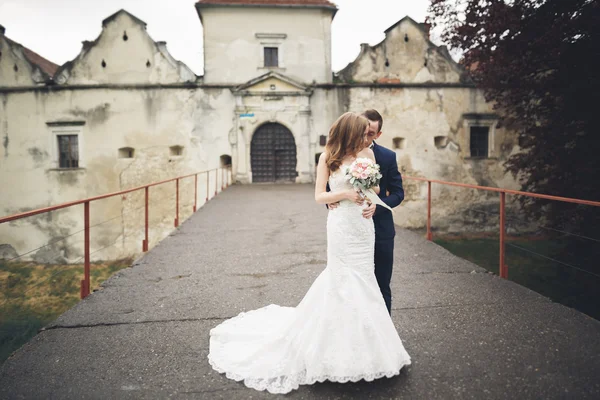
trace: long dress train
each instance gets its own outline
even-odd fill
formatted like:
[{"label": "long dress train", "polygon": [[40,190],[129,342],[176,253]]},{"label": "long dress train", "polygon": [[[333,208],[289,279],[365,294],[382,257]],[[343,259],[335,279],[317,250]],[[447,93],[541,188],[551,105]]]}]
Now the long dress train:
[{"label": "long dress train", "polygon": [[[210,331],[209,363],[217,371],[236,381],[242,381],[248,387],[273,393],[287,393],[303,385],[328,380],[338,382],[367,380],[398,375],[403,366],[410,365],[411,361],[388,313],[374,274],[374,221],[362,217],[362,207],[343,200],[339,207],[328,212],[327,227],[327,266],[314,282],[297,307],[283,307],[272,304],[259,309],[243,313],[222,323]],[[350,188],[340,169],[330,176],[330,186],[332,191]]]}]

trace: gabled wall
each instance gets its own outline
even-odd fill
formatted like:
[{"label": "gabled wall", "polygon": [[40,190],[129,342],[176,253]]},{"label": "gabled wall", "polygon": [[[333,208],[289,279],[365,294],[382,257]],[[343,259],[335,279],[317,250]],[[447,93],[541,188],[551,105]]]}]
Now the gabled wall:
[{"label": "gabled wall", "polygon": [[0,87],[11,87],[28,86],[44,84],[49,77],[36,65],[31,63],[27,58],[25,54],[25,50],[22,46],[7,38],[4,34],[0,34]]},{"label": "gabled wall", "polygon": [[168,53],[164,42],[154,42],[146,30],[146,24],[125,11],[121,11],[104,20],[102,32],[94,42],[84,42],[82,51],[74,60],[64,65],[56,74],[55,81],[60,84],[77,85],[110,83],[116,84],[178,83],[195,81],[196,77],[191,70],[182,63],[176,60]]},{"label": "gabled wall", "polygon": [[467,79],[466,74],[458,64],[452,60],[445,47],[435,45],[429,40],[427,28],[408,17],[405,17],[387,30],[385,39],[380,43],[372,47],[366,44],[361,45],[361,51],[355,60],[337,74],[342,82],[415,83],[459,83]]}]

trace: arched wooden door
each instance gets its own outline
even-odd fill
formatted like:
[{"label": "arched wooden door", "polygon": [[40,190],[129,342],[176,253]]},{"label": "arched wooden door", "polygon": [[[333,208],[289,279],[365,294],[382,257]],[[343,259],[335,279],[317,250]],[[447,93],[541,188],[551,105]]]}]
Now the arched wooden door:
[{"label": "arched wooden door", "polygon": [[297,175],[296,166],[297,162],[296,155],[296,144],[292,133],[283,125],[276,123],[268,123],[259,127],[253,136],[251,143],[251,158],[252,182],[294,182]]}]

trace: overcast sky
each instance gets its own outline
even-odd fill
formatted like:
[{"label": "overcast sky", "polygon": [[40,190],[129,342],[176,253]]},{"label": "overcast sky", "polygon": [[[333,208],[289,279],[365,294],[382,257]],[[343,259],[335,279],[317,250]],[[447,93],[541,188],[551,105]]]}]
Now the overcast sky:
[{"label": "overcast sky", "polygon": [[[166,41],[168,49],[173,56],[186,64],[198,75],[203,74],[202,27],[194,6],[195,0],[25,0],[0,0],[0,24],[5,26],[7,36],[38,53],[51,61],[60,65],[76,57],[81,49],[81,41],[94,40],[100,33],[102,20],[120,9],[124,9],[146,22],[149,34],[156,41]],[[424,22],[430,0],[332,0],[340,8],[332,24],[332,61],[334,71],[339,70],[355,59],[359,52],[361,43],[376,44],[384,38],[384,31],[407,14],[418,22]]]}]

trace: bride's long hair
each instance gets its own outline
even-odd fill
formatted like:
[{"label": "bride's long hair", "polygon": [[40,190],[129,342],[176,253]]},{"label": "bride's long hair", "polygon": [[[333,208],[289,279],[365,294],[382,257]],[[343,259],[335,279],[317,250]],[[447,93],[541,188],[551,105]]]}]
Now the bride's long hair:
[{"label": "bride's long hair", "polygon": [[341,165],[343,159],[347,156],[354,156],[366,146],[365,139],[365,131],[369,123],[366,118],[356,113],[350,112],[346,112],[338,118],[330,128],[329,134],[326,146],[326,150],[328,155],[326,163],[331,172],[336,171]]}]

